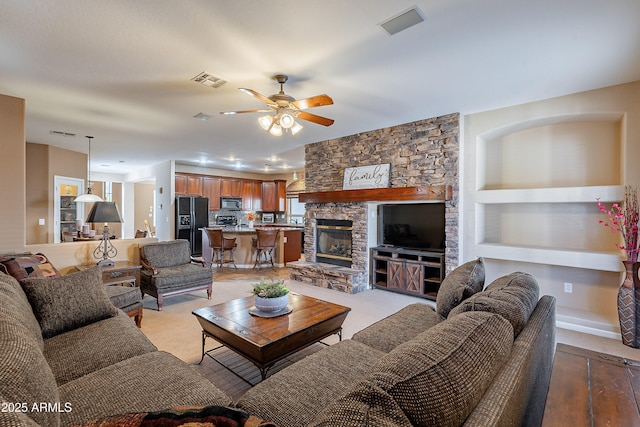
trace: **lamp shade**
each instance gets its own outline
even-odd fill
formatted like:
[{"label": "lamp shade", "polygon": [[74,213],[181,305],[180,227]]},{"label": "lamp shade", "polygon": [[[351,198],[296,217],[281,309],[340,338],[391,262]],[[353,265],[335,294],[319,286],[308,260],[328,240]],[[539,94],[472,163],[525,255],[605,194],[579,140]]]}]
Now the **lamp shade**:
[{"label": "lamp shade", "polygon": [[77,202],[103,202],[103,199],[98,196],[91,193],[92,192],[87,192],[87,193],[80,196],[76,197],[74,201]]},{"label": "lamp shade", "polygon": [[118,209],[116,202],[96,202],[93,206],[88,216],[87,217],[86,222],[91,223],[122,223],[123,221]]}]

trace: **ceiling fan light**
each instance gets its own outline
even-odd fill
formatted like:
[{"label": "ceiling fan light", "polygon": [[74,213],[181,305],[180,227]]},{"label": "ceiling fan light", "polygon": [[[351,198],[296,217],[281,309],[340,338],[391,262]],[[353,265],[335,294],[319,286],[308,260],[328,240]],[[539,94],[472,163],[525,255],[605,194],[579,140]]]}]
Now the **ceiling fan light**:
[{"label": "ceiling fan light", "polygon": [[297,134],[302,128],[303,130],[303,126],[299,124],[300,123],[294,121],[294,123],[290,130],[292,134],[293,135]]},{"label": "ceiling fan light", "polygon": [[258,120],[259,125],[265,130],[269,130],[273,123],[273,116],[267,115],[263,116],[261,116]]},{"label": "ceiling fan light", "polygon": [[268,131],[274,136],[282,136],[283,133],[280,125],[274,123],[270,130]]},{"label": "ceiling fan light", "polygon": [[279,120],[279,124],[285,129],[290,129],[295,123],[295,121],[292,115],[288,113],[283,113],[282,115],[281,113]]}]

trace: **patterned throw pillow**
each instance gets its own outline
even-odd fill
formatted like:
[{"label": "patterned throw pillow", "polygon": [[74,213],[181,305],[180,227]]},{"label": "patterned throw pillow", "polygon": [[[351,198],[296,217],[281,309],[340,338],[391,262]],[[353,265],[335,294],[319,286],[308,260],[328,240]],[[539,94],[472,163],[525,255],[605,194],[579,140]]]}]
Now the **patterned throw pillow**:
[{"label": "patterned throw pillow", "polygon": [[481,258],[467,262],[459,266],[446,276],[439,289],[436,299],[436,311],[443,319],[448,317],[450,311],[463,301],[483,289],[485,278],[485,270],[483,258]]},{"label": "patterned throw pillow", "polygon": [[471,311],[485,311],[498,314],[505,318],[513,325],[514,337],[518,336],[525,326],[537,305],[539,297],[539,286],[536,280],[531,274],[520,272],[515,272],[508,275],[500,277],[487,286],[485,290],[474,295],[460,304],[450,312],[449,317]]},{"label": "patterned throw pillow", "polygon": [[49,277],[60,276],[58,270],[53,266],[45,255],[41,253],[34,254],[30,253],[17,254],[5,255],[0,256],[0,269],[20,281],[29,277]]},{"label": "patterned throw pillow", "polygon": [[117,310],[108,297],[102,283],[102,275],[99,266],[62,276],[41,278],[37,277],[24,279],[21,284],[42,330],[42,334],[44,339],[117,315]]}]

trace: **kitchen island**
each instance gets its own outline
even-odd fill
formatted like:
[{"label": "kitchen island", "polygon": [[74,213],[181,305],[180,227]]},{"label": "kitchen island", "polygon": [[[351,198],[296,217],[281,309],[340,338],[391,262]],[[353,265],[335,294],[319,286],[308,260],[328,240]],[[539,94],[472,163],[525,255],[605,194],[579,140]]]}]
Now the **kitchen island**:
[{"label": "kitchen island", "polygon": [[[276,224],[271,224],[267,226],[256,225],[254,229],[246,226],[213,226],[208,228],[222,229],[225,238],[235,238],[237,247],[234,252],[234,257],[235,263],[238,268],[253,268],[255,261],[255,254],[253,246],[253,240],[256,236],[256,228],[261,228],[276,229],[279,231],[278,238],[278,242],[273,254],[274,263],[276,267],[284,267],[287,262],[299,261],[302,249],[302,228]],[[212,250],[209,245],[209,240],[207,234],[204,229],[201,229],[202,239],[202,257],[209,266],[211,262]]]}]

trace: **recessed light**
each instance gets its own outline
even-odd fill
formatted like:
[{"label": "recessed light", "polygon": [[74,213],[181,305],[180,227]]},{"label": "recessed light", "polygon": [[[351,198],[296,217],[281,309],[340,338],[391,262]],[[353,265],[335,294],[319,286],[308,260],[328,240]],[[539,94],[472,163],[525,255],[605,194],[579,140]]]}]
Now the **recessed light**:
[{"label": "recessed light", "polygon": [[206,121],[212,118],[212,116],[205,114],[201,112],[193,116],[193,118],[200,119],[198,120]]}]

